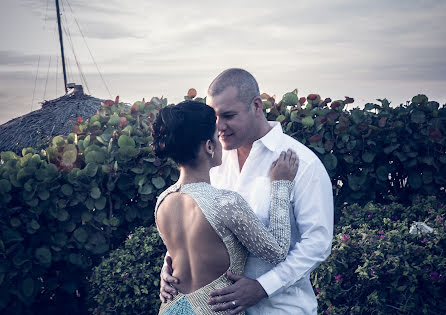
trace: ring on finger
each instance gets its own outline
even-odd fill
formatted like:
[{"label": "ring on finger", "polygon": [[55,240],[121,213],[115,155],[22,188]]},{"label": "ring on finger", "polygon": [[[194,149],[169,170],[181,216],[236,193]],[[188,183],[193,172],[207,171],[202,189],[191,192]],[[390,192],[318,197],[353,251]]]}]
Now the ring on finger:
[{"label": "ring on finger", "polygon": [[231,304],[235,307],[236,306],[236,302],[234,301],[232,301]]}]

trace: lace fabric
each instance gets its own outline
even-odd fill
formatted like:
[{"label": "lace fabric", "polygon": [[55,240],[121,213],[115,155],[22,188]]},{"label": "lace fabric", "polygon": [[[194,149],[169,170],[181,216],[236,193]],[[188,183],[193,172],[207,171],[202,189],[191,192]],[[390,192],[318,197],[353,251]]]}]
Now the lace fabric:
[{"label": "lace fabric", "polygon": [[[242,274],[247,256],[248,250],[258,257],[274,264],[278,263],[284,260],[289,249],[290,241],[290,222],[289,213],[290,195],[293,185],[292,181],[273,181],[271,187],[270,222],[268,227],[264,226],[257,217],[248,204],[238,193],[231,191],[218,189],[206,183],[175,184],[170,187],[159,196],[155,210],[155,222],[159,205],[168,194],[175,192],[186,194],[193,198],[200,208],[206,219],[225,244],[230,260],[229,270],[235,274]],[[161,305],[159,314],[174,314],[170,312],[179,307],[187,307],[183,310],[188,314],[188,307],[192,308],[196,314],[219,314],[212,311],[207,303],[210,291],[230,285],[231,281],[224,274],[209,284],[191,293],[185,294],[178,293],[173,300]]]}]

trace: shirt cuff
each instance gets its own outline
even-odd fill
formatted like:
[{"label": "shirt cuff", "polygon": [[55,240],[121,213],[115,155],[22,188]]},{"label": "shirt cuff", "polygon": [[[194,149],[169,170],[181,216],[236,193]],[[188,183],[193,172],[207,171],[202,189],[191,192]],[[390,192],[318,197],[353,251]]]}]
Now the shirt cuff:
[{"label": "shirt cuff", "polygon": [[263,288],[269,297],[273,296],[278,293],[279,290],[283,287],[281,281],[281,280],[278,275],[274,272],[273,271],[269,271],[256,279],[260,284]]}]

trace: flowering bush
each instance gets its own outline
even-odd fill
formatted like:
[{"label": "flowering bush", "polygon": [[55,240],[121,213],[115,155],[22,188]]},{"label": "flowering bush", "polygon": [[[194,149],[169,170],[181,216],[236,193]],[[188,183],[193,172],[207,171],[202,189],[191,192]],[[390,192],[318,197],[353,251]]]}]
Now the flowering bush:
[{"label": "flowering bush", "polygon": [[90,311],[94,314],[157,314],[160,302],[159,297],[159,276],[162,266],[165,248],[154,226],[148,228],[144,227],[138,227],[132,235],[127,239],[122,247],[110,252],[109,257],[104,259],[99,266],[95,267],[90,278],[90,294],[91,306]]},{"label": "flowering bush", "polygon": [[[363,207],[353,205],[343,210],[343,215],[336,226],[331,256],[312,274],[312,280],[319,302],[319,314],[356,314],[387,313],[394,312],[398,314],[438,314],[446,312],[446,242],[445,231],[446,207],[433,196],[422,201],[418,200],[408,208],[395,203],[385,206],[369,204]],[[421,221],[434,229],[432,233],[408,232],[415,221]]]}]

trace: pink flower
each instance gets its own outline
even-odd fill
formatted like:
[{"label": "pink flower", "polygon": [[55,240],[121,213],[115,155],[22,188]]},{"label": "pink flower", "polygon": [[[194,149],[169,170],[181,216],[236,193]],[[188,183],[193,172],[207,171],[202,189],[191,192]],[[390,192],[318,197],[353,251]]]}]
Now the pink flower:
[{"label": "pink flower", "polygon": [[351,237],[347,234],[342,234],[341,241],[343,242],[347,242],[350,238]]},{"label": "pink flower", "polygon": [[335,277],[336,282],[341,283],[343,280],[341,274],[339,274],[336,276]]},{"label": "pink flower", "polygon": [[370,238],[369,241],[371,243],[373,243],[373,238]]},{"label": "pink flower", "polygon": [[321,292],[319,288],[316,288],[316,292],[320,293]]},{"label": "pink flower", "polygon": [[368,217],[368,219],[372,218],[372,215],[369,214],[367,217]]},{"label": "pink flower", "polygon": [[439,223],[442,222],[443,218],[441,216],[437,216],[437,219],[436,217],[435,222]]},{"label": "pink flower", "polygon": [[440,276],[441,275],[437,272],[432,272],[434,273],[431,273],[430,277],[431,281],[435,281],[439,280]]},{"label": "pink flower", "polygon": [[380,236],[381,240],[385,240],[385,235],[382,235]]},{"label": "pink flower", "polygon": [[377,255],[374,253],[372,253],[371,256],[374,257]]},{"label": "pink flower", "polygon": [[390,246],[388,243],[386,246],[387,249],[391,247]]},{"label": "pink flower", "polygon": [[378,234],[384,234],[384,232],[385,231],[382,230],[378,231]]},{"label": "pink flower", "polygon": [[428,242],[427,241],[427,239],[425,236],[421,242],[424,243]]}]

